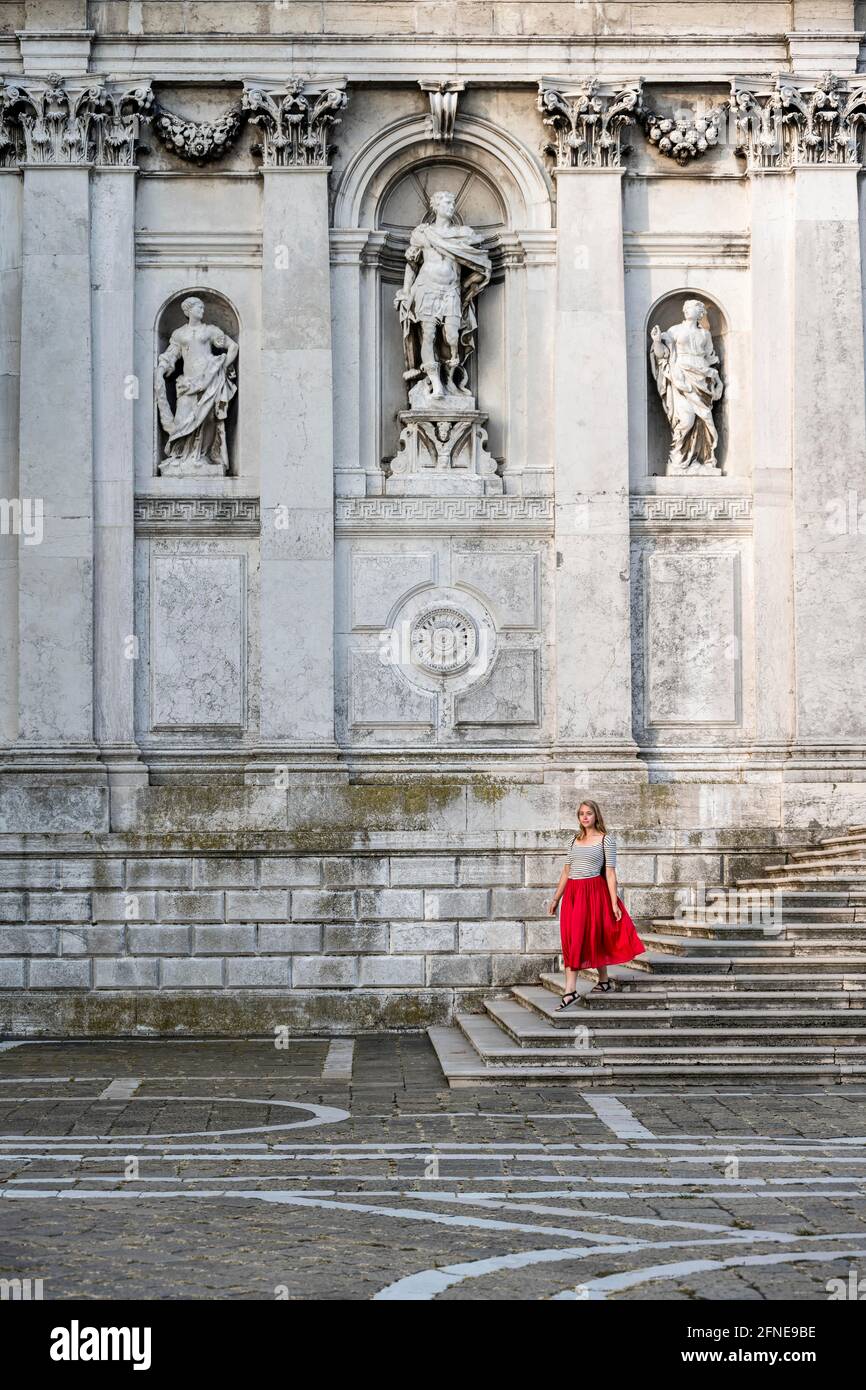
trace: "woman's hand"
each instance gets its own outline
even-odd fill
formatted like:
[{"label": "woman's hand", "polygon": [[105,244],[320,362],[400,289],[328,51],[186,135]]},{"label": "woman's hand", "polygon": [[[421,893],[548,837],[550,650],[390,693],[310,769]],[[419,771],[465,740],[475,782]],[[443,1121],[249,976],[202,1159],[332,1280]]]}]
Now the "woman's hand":
[{"label": "woman's hand", "polygon": [[612,908],[614,919],[618,922],[622,919],[622,910],[617,901],[612,903]]},{"label": "woman's hand", "polygon": [[548,909],[548,915],[555,916],[557,912],[558,903],[558,899],[554,898],[550,903]]}]

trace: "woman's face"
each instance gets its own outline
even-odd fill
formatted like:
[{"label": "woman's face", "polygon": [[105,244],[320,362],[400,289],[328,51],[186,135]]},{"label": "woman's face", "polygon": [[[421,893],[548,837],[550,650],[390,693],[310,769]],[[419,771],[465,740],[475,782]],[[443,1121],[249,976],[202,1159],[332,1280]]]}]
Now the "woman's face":
[{"label": "woman's face", "polygon": [[582,804],[579,809],[579,822],[585,831],[595,826],[595,813],[588,805]]}]

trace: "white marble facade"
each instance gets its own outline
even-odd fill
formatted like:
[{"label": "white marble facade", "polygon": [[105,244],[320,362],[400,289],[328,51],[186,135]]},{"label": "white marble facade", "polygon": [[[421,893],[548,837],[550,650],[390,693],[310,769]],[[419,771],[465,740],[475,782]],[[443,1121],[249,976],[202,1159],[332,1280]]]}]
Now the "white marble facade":
[{"label": "white marble facade", "polygon": [[839,0],[713,4],[369,2],[20,0],[0,12],[0,622],[0,854],[20,854],[25,832],[59,853],[95,834],[108,863],[140,834],[194,857],[205,834],[255,855],[471,847],[490,867],[516,843],[557,844],[581,791],[593,789],[618,825],[655,850],[726,842],[757,850],[832,826],[866,822],[866,401],[864,370],[866,7]]}]

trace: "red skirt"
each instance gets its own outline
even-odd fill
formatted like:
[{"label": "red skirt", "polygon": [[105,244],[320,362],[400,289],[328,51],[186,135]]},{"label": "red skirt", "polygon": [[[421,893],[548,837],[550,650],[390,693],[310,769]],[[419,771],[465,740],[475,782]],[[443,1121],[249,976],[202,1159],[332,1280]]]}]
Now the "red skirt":
[{"label": "red skirt", "polygon": [[622,915],[618,923],[614,917],[606,881],[600,874],[589,878],[568,880],[560,905],[560,923],[563,959],[565,967],[573,970],[625,963],[646,950],[622,901],[617,899]]}]

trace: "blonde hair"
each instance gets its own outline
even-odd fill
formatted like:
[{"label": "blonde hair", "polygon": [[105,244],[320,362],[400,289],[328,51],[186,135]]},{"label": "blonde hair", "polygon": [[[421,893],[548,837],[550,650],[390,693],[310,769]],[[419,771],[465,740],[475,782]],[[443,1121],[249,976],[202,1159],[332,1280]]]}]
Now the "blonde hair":
[{"label": "blonde hair", "polygon": [[597,802],[591,799],[586,798],[579,803],[578,810],[578,829],[575,837],[579,840],[585,838],[585,832],[584,828],[580,822],[580,811],[585,806],[593,811],[595,818],[595,829],[599,831],[603,834],[607,833],[603,815]]}]

